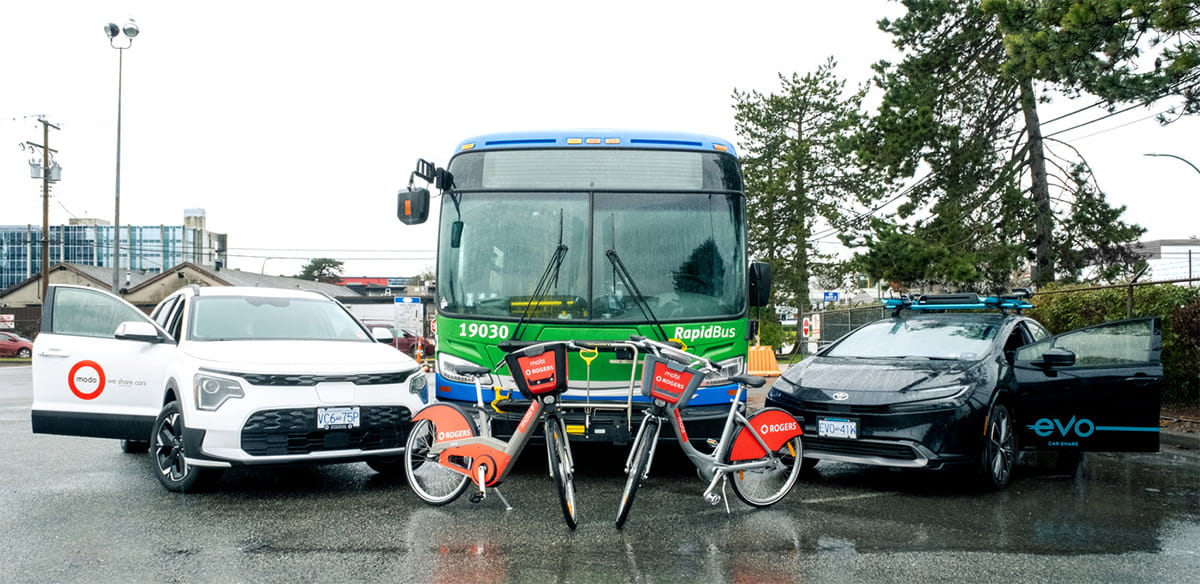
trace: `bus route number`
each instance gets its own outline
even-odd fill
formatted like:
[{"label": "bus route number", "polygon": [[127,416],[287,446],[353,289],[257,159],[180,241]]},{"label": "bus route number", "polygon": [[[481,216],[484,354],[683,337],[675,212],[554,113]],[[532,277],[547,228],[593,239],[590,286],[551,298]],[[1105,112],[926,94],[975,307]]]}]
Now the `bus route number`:
[{"label": "bus route number", "polygon": [[487,324],[477,323],[460,323],[460,336],[467,337],[498,338],[507,338],[510,334],[510,329],[508,325]]}]

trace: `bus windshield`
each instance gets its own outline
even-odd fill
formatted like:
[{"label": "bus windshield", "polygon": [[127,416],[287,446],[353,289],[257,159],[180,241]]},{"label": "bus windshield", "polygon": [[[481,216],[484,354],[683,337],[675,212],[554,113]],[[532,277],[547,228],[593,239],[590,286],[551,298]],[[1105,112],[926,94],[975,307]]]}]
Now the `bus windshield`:
[{"label": "bus windshield", "polygon": [[[443,198],[438,261],[440,312],[450,315],[477,315],[507,319],[648,322],[648,311],[661,322],[741,316],[746,305],[742,204],[741,195],[718,188],[718,192],[572,191],[567,189],[538,191],[467,191]],[[628,278],[623,278],[617,264],[628,270]],[[542,293],[534,295],[539,282],[543,282]]]}]

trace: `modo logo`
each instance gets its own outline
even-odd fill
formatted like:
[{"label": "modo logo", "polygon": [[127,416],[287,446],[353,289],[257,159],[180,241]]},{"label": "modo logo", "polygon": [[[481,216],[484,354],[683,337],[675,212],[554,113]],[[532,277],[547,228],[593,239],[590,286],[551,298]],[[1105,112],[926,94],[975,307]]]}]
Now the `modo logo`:
[{"label": "modo logo", "polygon": [[1073,416],[1065,425],[1058,419],[1043,418],[1028,427],[1041,437],[1048,437],[1052,435],[1056,432],[1061,436],[1065,437],[1071,434],[1081,438],[1085,438],[1091,436],[1096,429],[1094,423],[1089,419],[1077,419]]},{"label": "modo logo", "polygon": [[68,374],[68,385],[73,394],[82,400],[91,400],[97,398],[105,388],[106,382],[105,373],[99,364],[90,360],[85,360],[77,363],[71,368]]}]

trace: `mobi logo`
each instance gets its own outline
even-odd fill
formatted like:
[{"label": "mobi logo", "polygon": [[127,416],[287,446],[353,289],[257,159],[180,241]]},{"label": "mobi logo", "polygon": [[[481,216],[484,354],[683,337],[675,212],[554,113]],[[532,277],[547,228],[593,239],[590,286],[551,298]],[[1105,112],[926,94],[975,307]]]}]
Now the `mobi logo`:
[{"label": "mobi logo", "polygon": [[1064,424],[1058,419],[1043,418],[1026,427],[1041,437],[1050,437],[1056,433],[1060,436],[1065,437],[1072,435],[1082,438],[1090,437],[1097,428],[1090,419],[1077,419],[1073,416],[1069,421]]},{"label": "mobi logo", "polygon": [[696,328],[688,328],[680,326],[674,329],[674,338],[685,341],[690,343],[700,339],[719,339],[734,338],[737,330],[733,327],[726,327],[718,325],[709,325]]},{"label": "mobi logo", "polygon": [[86,360],[77,363],[71,368],[68,374],[68,385],[73,394],[77,397],[84,400],[91,400],[97,398],[105,388],[106,382],[106,376],[100,365],[94,361]]}]

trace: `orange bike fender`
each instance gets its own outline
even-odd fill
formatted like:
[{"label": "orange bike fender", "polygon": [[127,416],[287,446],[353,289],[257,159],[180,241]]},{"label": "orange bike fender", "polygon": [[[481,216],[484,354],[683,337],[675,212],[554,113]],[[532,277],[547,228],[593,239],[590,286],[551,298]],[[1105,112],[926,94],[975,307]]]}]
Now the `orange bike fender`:
[{"label": "orange bike fender", "polygon": [[414,423],[424,420],[429,420],[433,423],[436,434],[436,441],[448,441],[477,436],[478,432],[474,421],[464,412],[459,408],[451,404],[443,404],[439,403],[428,406],[419,411],[413,418]]},{"label": "orange bike fender", "polygon": [[[768,408],[759,411],[748,418],[749,425],[753,428],[772,451],[777,451],[781,448],[790,440],[803,434],[802,427],[792,415],[784,410],[776,408]],[[730,454],[730,461],[755,460],[766,456],[766,452],[761,447],[747,428],[742,428],[735,439]]]}]

